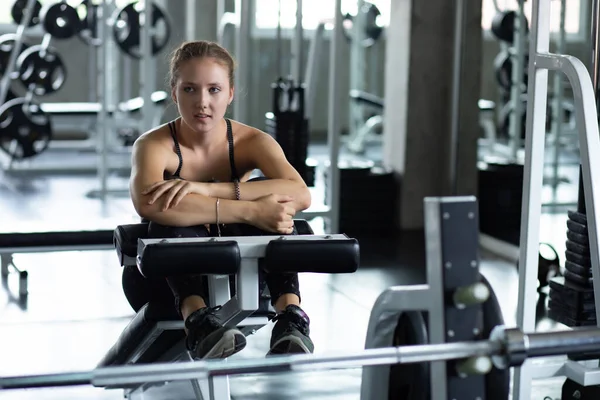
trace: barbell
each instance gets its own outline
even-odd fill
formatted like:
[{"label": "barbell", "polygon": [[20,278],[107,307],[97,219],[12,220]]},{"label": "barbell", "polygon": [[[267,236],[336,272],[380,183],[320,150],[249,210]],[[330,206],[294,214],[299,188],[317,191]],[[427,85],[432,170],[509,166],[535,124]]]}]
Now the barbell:
[{"label": "barbell", "polygon": [[493,366],[502,369],[521,365],[526,359],[540,357],[591,352],[600,349],[600,328],[582,328],[564,331],[524,333],[519,329],[496,326],[487,340],[366,349],[360,351],[337,354],[308,354],[281,356],[262,358],[219,361],[196,361],[176,363],[162,363],[143,365],[107,367],[84,371],[37,375],[6,377],[0,378],[0,390],[49,387],[72,385],[92,385],[98,387],[115,387],[165,381],[197,379],[231,375],[266,373],[297,372],[343,369],[378,365],[405,364],[457,360],[465,360],[456,364],[457,373],[463,375],[488,373]]}]

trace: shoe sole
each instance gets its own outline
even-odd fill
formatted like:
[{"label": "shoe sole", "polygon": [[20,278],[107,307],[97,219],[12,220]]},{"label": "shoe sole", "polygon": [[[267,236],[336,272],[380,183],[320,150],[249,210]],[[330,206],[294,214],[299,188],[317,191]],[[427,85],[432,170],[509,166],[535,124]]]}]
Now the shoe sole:
[{"label": "shoe sole", "polygon": [[281,339],[275,343],[271,349],[267,354],[267,356],[286,354],[305,354],[312,353],[300,339],[296,337],[292,336],[281,338]]},{"label": "shoe sole", "polygon": [[238,330],[231,329],[224,333],[223,337],[203,356],[196,355],[196,359],[221,359],[229,357],[244,349],[246,345],[246,338],[244,334]]}]

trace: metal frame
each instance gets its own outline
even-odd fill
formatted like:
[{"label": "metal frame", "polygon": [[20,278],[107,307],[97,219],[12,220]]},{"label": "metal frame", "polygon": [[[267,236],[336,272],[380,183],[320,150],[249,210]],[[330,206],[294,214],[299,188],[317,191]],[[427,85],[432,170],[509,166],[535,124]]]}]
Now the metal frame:
[{"label": "metal frame", "polygon": [[[594,87],[589,72],[583,62],[572,56],[549,53],[550,31],[549,25],[550,15],[550,0],[533,0],[529,57],[529,80],[527,110],[525,150],[525,161],[521,225],[519,283],[517,323],[520,329],[531,331],[535,330],[535,305],[537,278],[539,231],[541,211],[541,188],[543,183],[546,109],[548,84],[548,70],[565,73],[572,87],[574,96],[582,166],[582,177],[585,190],[585,198],[597,321],[600,321],[600,266],[599,249],[600,227],[597,222],[600,212],[600,185],[592,182],[600,183],[600,137]],[[513,398],[526,399],[530,398],[532,377],[546,377],[542,371],[549,372],[546,367],[537,365],[527,360],[523,365],[515,370]],[[574,373],[573,380],[582,385],[589,385],[590,381]],[[589,370],[583,375],[598,376],[596,370]],[[574,363],[568,361],[567,365],[574,370]],[[600,379],[593,383],[600,384]]]},{"label": "metal frame", "polygon": [[[461,216],[442,215],[442,204],[452,202],[477,203],[474,197],[439,198],[425,198],[425,212],[426,261],[426,284],[396,286],[388,288],[377,299],[371,311],[366,337],[365,348],[389,347],[393,341],[393,334],[400,314],[409,311],[422,311],[427,313],[428,321],[428,336],[431,344],[445,343],[446,333],[444,309],[444,260],[448,257],[443,253],[447,250],[444,245],[442,235],[442,224],[448,219]],[[389,366],[363,368],[361,392],[361,400],[376,400],[389,398],[388,385],[390,377]],[[431,400],[439,400],[446,399],[448,395],[446,381],[440,377],[446,377],[446,362],[432,362],[430,370]],[[474,222],[469,228],[469,218],[463,224],[464,228],[477,230],[477,226]],[[472,217],[471,222],[478,221]],[[473,248],[478,246],[475,241]]]}]

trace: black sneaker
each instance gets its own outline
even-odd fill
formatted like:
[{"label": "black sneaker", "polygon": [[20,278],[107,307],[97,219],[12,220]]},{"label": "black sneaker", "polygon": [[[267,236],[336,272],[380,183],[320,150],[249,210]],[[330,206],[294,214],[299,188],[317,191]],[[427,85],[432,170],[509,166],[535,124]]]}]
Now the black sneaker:
[{"label": "black sneaker", "polygon": [[219,359],[226,358],[242,350],[246,345],[246,338],[244,334],[237,329],[233,328],[225,327],[220,323],[215,313],[220,307],[203,308],[196,311],[189,315],[185,322],[188,333],[186,340],[186,347],[195,359]]},{"label": "black sneaker", "polygon": [[314,349],[314,345],[309,336],[310,332],[309,326],[310,320],[306,314],[300,307],[293,305],[288,305],[284,311],[272,319],[277,322],[273,328],[270,346],[270,350],[267,354],[267,356],[282,354],[303,353],[313,353]]}]

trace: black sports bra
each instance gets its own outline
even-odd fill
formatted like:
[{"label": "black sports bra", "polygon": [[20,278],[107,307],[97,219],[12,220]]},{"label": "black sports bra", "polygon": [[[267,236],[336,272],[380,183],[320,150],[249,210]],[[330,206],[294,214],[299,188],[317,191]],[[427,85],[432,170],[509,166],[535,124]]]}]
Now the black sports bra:
[{"label": "black sports bra", "polygon": [[[164,174],[164,180],[173,179],[183,179],[180,175],[183,164],[183,160],[181,150],[177,139],[176,130],[176,126],[175,121],[171,121],[168,125],[175,145],[175,150],[178,157],[179,161],[178,167],[173,175],[171,175],[165,171]],[[228,141],[230,166],[232,174],[231,179],[232,182],[239,182],[240,180],[236,168],[234,158],[234,149],[233,136],[231,122],[229,119],[225,119],[227,126],[227,135]]]}]

